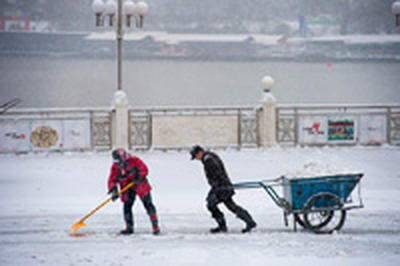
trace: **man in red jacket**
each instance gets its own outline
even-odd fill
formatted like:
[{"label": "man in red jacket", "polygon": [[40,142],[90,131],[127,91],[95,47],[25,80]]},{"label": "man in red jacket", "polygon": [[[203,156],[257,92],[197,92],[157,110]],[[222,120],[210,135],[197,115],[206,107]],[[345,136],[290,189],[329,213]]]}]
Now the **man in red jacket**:
[{"label": "man in red jacket", "polygon": [[132,207],[135,201],[137,194],[142,201],[151,221],[153,230],[153,234],[158,235],[160,232],[155,207],[152,201],[151,194],[150,195],[151,187],[147,179],[146,178],[148,174],[148,168],[141,159],[128,153],[123,149],[115,149],[112,153],[114,163],[112,164],[111,171],[108,181],[108,188],[113,200],[114,201],[119,198],[117,182],[119,185],[121,190],[130,183],[133,182],[133,186],[121,194],[121,200],[124,204],[123,208],[124,214],[124,219],[126,223],[126,229],[121,231],[121,234],[131,234],[134,232],[133,225],[133,220]]}]

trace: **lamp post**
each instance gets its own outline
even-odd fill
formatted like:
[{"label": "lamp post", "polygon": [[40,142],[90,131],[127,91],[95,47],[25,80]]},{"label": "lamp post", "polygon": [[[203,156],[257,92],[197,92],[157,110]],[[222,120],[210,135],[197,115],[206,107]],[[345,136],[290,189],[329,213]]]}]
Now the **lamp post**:
[{"label": "lamp post", "polygon": [[125,16],[126,25],[128,28],[132,26],[131,20],[134,16],[136,20],[136,28],[143,28],[143,23],[144,17],[148,12],[148,5],[144,2],[139,2],[135,4],[132,0],[125,0],[127,1],[118,0],[118,5],[115,0],[107,0],[104,4],[103,0],[94,0],[92,4],[92,9],[96,17],[96,26],[104,26],[104,21],[107,16],[109,19],[109,26],[113,28],[115,20],[115,15],[117,15],[117,28],[116,33],[117,39],[118,61],[118,75],[117,90],[122,90],[122,53],[123,31],[123,12]]},{"label": "lamp post", "polygon": [[124,17],[125,16],[126,27],[131,27],[132,25],[131,21],[133,16],[137,22],[135,24],[137,28],[142,28],[144,17],[148,12],[148,5],[144,2],[139,2],[135,4],[132,0],[118,0],[118,3],[114,0],[108,0],[105,2],[102,0],[94,0],[92,3],[92,9],[96,17],[96,26],[104,26],[104,21],[108,18],[110,28],[114,26],[116,15],[117,21],[116,29],[117,49],[117,90],[114,94],[113,102],[115,109],[115,116],[113,116],[113,138],[112,142],[114,147],[119,148],[128,148],[128,102],[126,93],[122,89],[122,52]]},{"label": "lamp post", "polygon": [[392,13],[395,15],[396,19],[396,26],[400,26],[400,1],[395,1],[392,5]]}]

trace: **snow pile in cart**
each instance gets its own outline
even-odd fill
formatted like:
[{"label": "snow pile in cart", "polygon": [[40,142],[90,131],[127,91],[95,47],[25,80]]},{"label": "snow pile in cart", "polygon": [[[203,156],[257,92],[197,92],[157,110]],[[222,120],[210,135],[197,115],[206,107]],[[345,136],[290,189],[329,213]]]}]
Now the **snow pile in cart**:
[{"label": "snow pile in cart", "polygon": [[304,164],[302,168],[298,169],[293,172],[287,172],[284,176],[289,179],[302,178],[310,178],[315,177],[335,175],[342,174],[357,174],[363,172],[360,170],[351,169],[350,167],[339,168],[339,167],[331,163],[324,162],[318,161],[311,161]]},{"label": "snow pile in cart", "polygon": [[317,235],[301,229],[297,232],[292,231],[291,218],[289,228],[283,225],[282,212],[262,189],[237,190],[234,199],[249,210],[258,224],[255,232],[243,235],[240,231],[244,225],[221,206],[227,217],[229,233],[220,235],[210,235],[207,230],[215,225],[205,206],[204,200],[208,190],[201,163],[189,160],[188,152],[161,152],[155,151],[135,153],[148,164],[150,170],[149,179],[153,189],[152,196],[158,210],[162,235],[153,237],[147,215],[139,199],[135,204],[135,234],[128,237],[116,235],[123,226],[121,202],[110,203],[86,221],[88,227],[80,228],[79,237],[71,237],[71,226],[106,198],[106,182],[111,162],[110,153],[37,154],[21,155],[0,155],[0,261],[0,265],[205,265],[336,265],[400,265],[400,147],[343,147],[338,148],[275,148],[263,150],[217,151],[223,160],[233,182],[254,181],[279,177],[284,173],[295,173],[307,164],[324,162],[325,168],[343,170],[359,170],[365,174],[362,181],[362,191],[365,208],[348,211],[346,222],[340,231],[331,235]]}]

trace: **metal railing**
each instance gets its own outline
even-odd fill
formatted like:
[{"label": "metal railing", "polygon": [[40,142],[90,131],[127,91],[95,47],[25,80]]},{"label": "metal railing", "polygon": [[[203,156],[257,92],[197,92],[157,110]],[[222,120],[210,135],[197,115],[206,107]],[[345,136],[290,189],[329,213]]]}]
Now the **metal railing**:
[{"label": "metal railing", "polygon": [[153,118],[156,116],[170,116],[174,117],[179,116],[233,116],[237,117],[237,141],[236,145],[239,147],[259,147],[259,141],[258,114],[259,109],[252,107],[245,106],[239,107],[215,107],[168,107],[146,108],[129,108],[129,144],[131,149],[147,149],[151,148],[153,144],[152,140],[153,128]]},{"label": "metal railing", "polygon": [[[347,104],[329,105],[289,105],[279,104],[276,108],[276,139],[278,144],[301,145],[384,144],[400,145],[400,104],[383,105],[351,105]],[[0,115],[0,152],[36,151],[49,149],[56,150],[72,150],[76,149],[99,150],[110,150],[113,146],[113,109],[109,108],[57,108],[35,109],[11,109]],[[216,119],[215,121],[229,121],[229,129],[224,129],[221,138],[228,137],[223,135],[228,131],[231,139],[228,145],[240,148],[245,147],[260,147],[261,118],[262,111],[261,107],[242,106],[232,107],[165,107],[143,108],[129,108],[128,114],[128,137],[129,149],[142,149],[147,150],[156,146],[154,142],[154,135],[163,133],[158,132],[160,118],[168,118],[184,117],[194,122],[189,126],[197,128],[204,125],[196,125],[197,121],[206,121]],[[32,141],[32,134],[41,124],[60,130],[59,135],[77,139],[83,136],[89,140],[82,148],[78,145],[60,145],[68,142],[64,139],[58,139],[59,146],[36,145]],[[334,132],[339,123],[347,125],[348,135],[339,135]],[[38,140],[46,144],[46,139],[51,131],[42,131],[35,133]],[[23,149],[18,146],[22,141],[25,145]],[[178,148],[176,144],[169,148]],[[10,147],[15,143],[17,148]],[[21,141],[21,135],[26,139]],[[82,126],[76,127],[80,122]]]},{"label": "metal railing", "polygon": [[[297,105],[286,105],[282,104],[277,106],[276,111],[276,139],[279,144],[290,144],[295,145],[308,143],[302,143],[300,134],[302,129],[301,124],[305,118],[315,118],[324,119],[330,122],[330,119],[334,119],[351,117],[357,126],[355,134],[359,136],[364,136],[368,130],[374,130],[371,127],[364,130],[359,129],[366,125],[368,121],[375,118],[379,118],[381,126],[385,136],[379,140],[369,142],[374,144],[385,143],[396,145],[400,143],[400,105],[396,104],[387,105],[383,104],[374,105],[356,104],[349,104],[323,105],[319,104]],[[360,138],[355,137],[353,141],[348,142],[350,144],[364,143]],[[329,141],[322,141],[318,144],[330,144]],[[331,142],[331,144],[342,144],[347,142],[343,141],[339,143]],[[325,129],[329,131],[330,127]]]}]

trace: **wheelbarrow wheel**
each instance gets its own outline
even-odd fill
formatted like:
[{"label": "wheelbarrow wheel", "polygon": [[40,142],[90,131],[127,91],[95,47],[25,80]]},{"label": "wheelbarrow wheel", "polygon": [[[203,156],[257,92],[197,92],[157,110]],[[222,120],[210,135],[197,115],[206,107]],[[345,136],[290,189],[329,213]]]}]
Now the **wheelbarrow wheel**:
[{"label": "wheelbarrow wheel", "polygon": [[[295,220],[298,224],[304,228],[308,228],[304,221],[304,219],[300,214],[296,213],[294,215]],[[319,223],[318,227],[322,227],[327,224],[330,220],[332,216],[329,216],[328,219],[327,219],[320,224]]]},{"label": "wheelbarrow wheel", "polygon": [[304,221],[298,213],[295,213],[294,216],[295,220],[298,224],[304,228],[307,228],[304,222]]},{"label": "wheelbarrow wheel", "polygon": [[311,230],[317,233],[331,233],[338,230],[343,226],[346,216],[346,211],[342,209],[343,206],[337,196],[331,193],[320,193],[310,198],[306,204],[304,210],[304,223],[306,228]]}]

